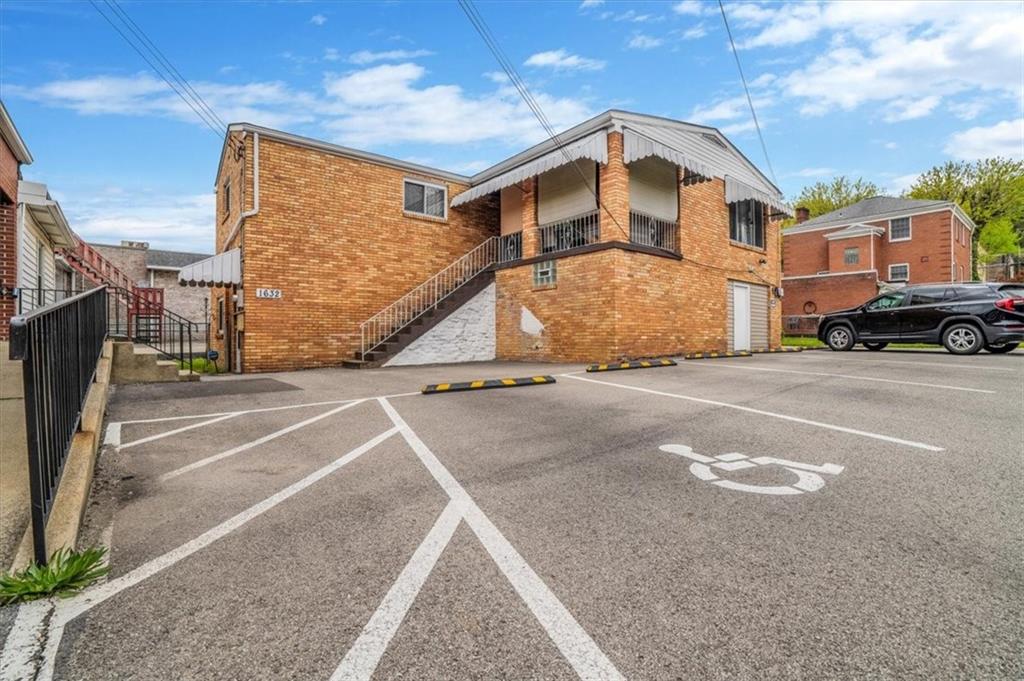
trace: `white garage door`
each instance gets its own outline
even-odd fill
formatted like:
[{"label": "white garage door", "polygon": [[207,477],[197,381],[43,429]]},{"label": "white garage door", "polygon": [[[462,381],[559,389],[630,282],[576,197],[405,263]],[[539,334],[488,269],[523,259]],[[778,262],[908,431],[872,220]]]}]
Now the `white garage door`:
[{"label": "white garage door", "polygon": [[728,350],[732,351],[756,349],[768,347],[768,287],[744,282],[729,281],[727,307]]}]

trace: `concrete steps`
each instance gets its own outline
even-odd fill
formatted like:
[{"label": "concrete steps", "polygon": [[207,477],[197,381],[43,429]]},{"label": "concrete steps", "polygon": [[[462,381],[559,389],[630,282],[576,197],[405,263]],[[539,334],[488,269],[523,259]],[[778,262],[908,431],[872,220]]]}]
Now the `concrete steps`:
[{"label": "concrete steps", "polygon": [[112,380],[113,384],[190,381],[199,379],[198,374],[191,374],[186,370],[180,370],[176,361],[164,359],[162,355],[153,348],[134,344],[129,341],[116,341],[113,345],[113,361]]}]

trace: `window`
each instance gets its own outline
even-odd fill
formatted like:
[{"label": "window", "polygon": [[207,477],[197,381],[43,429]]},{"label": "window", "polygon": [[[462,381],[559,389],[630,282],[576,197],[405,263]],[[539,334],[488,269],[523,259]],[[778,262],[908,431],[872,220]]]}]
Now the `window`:
[{"label": "window", "polygon": [[909,217],[889,220],[889,242],[908,240],[911,238],[911,223]]},{"label": "window", "polygon": [[859,247],[848,247],[844,249],[844,265],[854,265],[859,263]]},{"label": "window", "polygon": [[218,333],[222,337],[225,332],[225,299],[222,297],[217,300]]},{"label": "window", "polygon": [[226,219],[230,213],[231,209],[231,188],[230,181],[226,181],[224,184],[223,193],[223,207],[224,219]]},{"label": "window", "polygon": [[893,264],[889,265],[889,274],[888,281],[909,281],[909,264],[904,263],[902,264]]},{"label": "window", "polygon": [[1000,296],[998,292],[989,286],[962,286],[957,288],[959,300],[963,301],[980,300],[989,300],[998,299]]},{"label": "window", "polygon": [[436,218],[446,218],[447,202],[447,191],[446,187],[410,180],[404,180],[404,211]]},{"label": "window", "polygon": [[879,297],[867,304],[866,309],[872,311],[889,309],[899,307],[902,305],[906,297],[906,293],[902,291],[897,291]]},{"label": "window", "polygon": [[956,291],[952,287],[940,286],[935,287],[925,287],[913,290],[910,305],[924,305],[939,304],[944,302],[956,300]]},{"label": "window", "polygon": [[730,215],[730,240],[759,248],[764,248],[764,204],[751,200],[730,203],[729,207]]},{"label": "window", "polygon": [[533,264],[533,283],[535,287],[552,285],[556,283],[557,279],[557,272],[556,261],[552,260],[540,262]]}]

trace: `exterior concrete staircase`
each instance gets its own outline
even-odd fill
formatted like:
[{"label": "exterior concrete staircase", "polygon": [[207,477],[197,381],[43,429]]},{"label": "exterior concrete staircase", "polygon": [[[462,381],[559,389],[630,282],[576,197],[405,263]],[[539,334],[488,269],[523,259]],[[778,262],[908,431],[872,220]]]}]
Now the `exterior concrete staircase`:
[{"label": "exterior concrete staircase", "polygon": [[113,342],[113,353],[112,384],[190,381],[199,381],[200,375],[180,368],[177,361],[165,359],[159,351],[146,345],[136,344],[126,340]]}]

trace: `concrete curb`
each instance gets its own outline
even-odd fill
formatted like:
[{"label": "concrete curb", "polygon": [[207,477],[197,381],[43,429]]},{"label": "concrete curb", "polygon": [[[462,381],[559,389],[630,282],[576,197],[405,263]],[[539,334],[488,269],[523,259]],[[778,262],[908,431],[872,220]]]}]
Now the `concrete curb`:
[{"label": "concrete curb", "polygon": [[453,392],[519,387],[537,385],[552,384],[556,382],[555,378],[551,376],[535,376],[531,377],[477,380],[469,382],[431,384],[422,387],[421,391],[423,395]]},{"label": "concrete curb", "polygon": [[676,362],[669,359],[661,359],[657,360],[637,360],[619,363],[599,364],[594,364],[590,365],[586,368],[586,372],[595,372],[625,370],[633,369],[656,368],[670,366],[676,366]]},{"label": "concrete curb", "polygon": [[[47,521],[46,530],[47,551],[51,554],[61,547],[75,548],[81,523],[88,503],[110,384],[113,348],[111,341],[106,341],[98,364],[94,383],[90,387],[83,409],[79,432],[74,435],[54,502]],[[28,525],[11,566],[11,571],[24,569],[33,561],[32,529]]]},{"label": "concrete curb", "polygon": [[708,352],[690,353],[683,357],[687,360],[708,359],[723,358],[746,357],[752,356],[752,353],[748,351],[727,351],[725,352],[712,351]]}]

